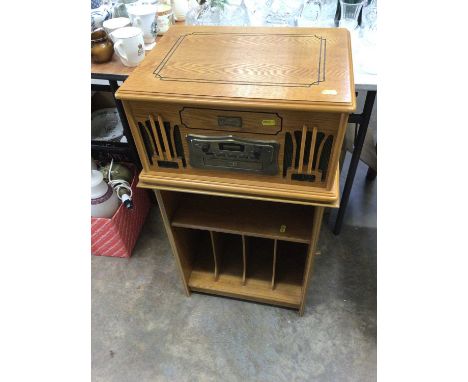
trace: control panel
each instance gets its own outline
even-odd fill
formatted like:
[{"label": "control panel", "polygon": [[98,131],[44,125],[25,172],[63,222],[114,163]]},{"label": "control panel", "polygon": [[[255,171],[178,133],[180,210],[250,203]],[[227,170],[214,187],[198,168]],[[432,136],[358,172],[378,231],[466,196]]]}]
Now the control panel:
[{"label": "control panel", "polygon": [[194,135],[188,134],[187,139],[189,147],[189,161],[191,166],[195,168],[220,169],[253,172],[274,175],[278,174],[278,166],[277,161],[278,157],[279,145],[276,141],[270,141],[242,139],[231,136],[208,136]]}]

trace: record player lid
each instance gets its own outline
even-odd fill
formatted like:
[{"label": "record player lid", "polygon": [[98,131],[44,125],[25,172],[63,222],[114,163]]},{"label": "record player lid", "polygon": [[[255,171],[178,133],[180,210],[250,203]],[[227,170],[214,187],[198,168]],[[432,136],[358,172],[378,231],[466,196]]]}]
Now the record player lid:
[{"label": "record player lid", "polygon": [[150,100],[166,102],[179,102],[211,105],[226,105],[244,107],[281,108],[301,110],[322,110],[352,112],[355,108],[355,99],[350,38],[348,30],[337,28],[299,28],[172,26],[118,90],[117,98],[128,100]]}]

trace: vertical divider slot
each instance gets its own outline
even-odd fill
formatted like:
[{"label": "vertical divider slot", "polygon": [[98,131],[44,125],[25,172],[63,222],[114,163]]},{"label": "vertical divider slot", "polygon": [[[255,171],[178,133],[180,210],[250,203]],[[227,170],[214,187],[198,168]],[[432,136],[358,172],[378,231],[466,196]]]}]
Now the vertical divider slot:
[{"label": "vertical divider slot", "polygon": [[277,239],[274,239],[273,254],[273,261],[272,268],[273,266],[272,274],[271,287],[273,291],[275,288],[275,282],[276,268],[277,250]]},{"label": "vertical divider slot", "polygon": [[248,251],[247,245],[248,245],[247,241],[247,237],[244,235],[242,235],[242,240],[243,258],[243,268],[242,285],[245,285],[246,281],[247,261],[247,249]]},{"label": "vertical divider slot", "polygon": [[221,252],[221,244],[222,246],[221,239],[222,241],[221,236],[218,232],[209,231],[210,233],[214,263],[214,275],[215,281],[218,281],[220,264],[219,256]]},{"label": "vertical divider slot", "polygon": [[278,248],[275,251],[276,264],[275,279],[275,287],[279,287],[279,285],[293,285],[302,287],[307,255],[309,248],[308,244],[283,241],[281,240],[274,246]]},{"label": "vertical divider slot", "polygon": [[272,268],[274,253],[274,246],[275,244],[273,239],[269,239],[249,236],[247,241],[248,259],[248,273],[246,276],[246,286],[248,287],[250,283],[258,285],[261,283],[265,287],[270,289],[272,285],[272,280],[273,276],[272,272]]}]

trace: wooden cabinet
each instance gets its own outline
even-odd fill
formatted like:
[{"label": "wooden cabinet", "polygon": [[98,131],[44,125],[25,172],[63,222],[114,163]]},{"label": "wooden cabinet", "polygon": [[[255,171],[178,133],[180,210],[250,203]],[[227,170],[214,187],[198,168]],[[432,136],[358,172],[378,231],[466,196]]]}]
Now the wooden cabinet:
[{"label": "wooden cabinet", "polygon": [[309,277],[312,267],[323,214],[323,207],[297,205],[266,201],[243,199],[169,191],[155,191],[173,250],[179,266],[186,292],[196,291],[246,299],[298,309],[302,315]]},{"label": "wooden cabinet", "polygon": [[338,162],[349,113],[356,109],[349,33],[343,29],[212,27],[177,26],[171,28],[119,89],[116,97],[122,100],[143,167],[139,186],[155,190],[181,272],[187,293],[193,290],[243,298],[296,308],[302,311],[324,208],[339,206]]}]

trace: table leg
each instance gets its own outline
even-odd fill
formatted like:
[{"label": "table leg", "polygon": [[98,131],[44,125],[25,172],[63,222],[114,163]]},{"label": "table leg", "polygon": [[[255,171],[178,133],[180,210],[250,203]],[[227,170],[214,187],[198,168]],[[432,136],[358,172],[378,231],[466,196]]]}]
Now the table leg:
[{"label": "table leg", "polygon": [[128,146],[129,144],[132,160],[132,161],[137,167],[139,171],[142,167],[137,151],[135,144],[125,113],[123,106],[121,101],[115,98],[115,92],[118,90],[119,86],[116,80],[109,80],[109,84],[111,89],[111,92],[115,102],[119,115],[123,128],[125,137],[127,138]]},{"label": "table leg", "polygon": [[359,123],[359,127],[357,136],[353,150],[351,161],[349,166],[344,188],[333,232],[337,236],[341,231],[342,225],[345,213],[355,176],[360,157],[367,131],[373,107],[376,95],[376,91],[368,91],[366,96],[365,103],[362,115],[358,117]]}]

